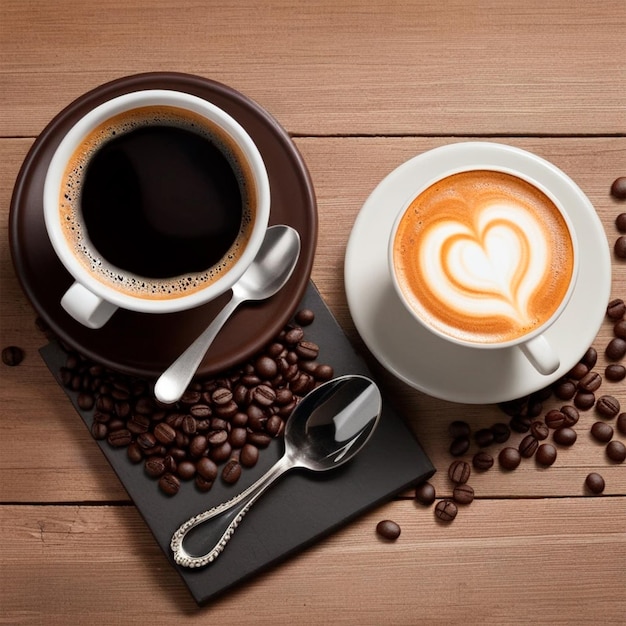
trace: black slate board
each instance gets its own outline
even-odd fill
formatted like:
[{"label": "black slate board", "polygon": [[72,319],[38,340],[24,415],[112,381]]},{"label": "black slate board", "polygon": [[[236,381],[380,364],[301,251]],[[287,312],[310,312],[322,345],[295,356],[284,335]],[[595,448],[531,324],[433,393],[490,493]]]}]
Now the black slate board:
[{"label": "black slate board", "polygon": [[[358,516],[432,474],[434,468],[411,432],[384,400],[383,414],[375,433],[360,454],[347,464],[335,470],[321,474],[294,471],[285,476],[254,505],[235,533],[225,550],[213,564],[198,570],[183,569],[174,563],[169,546],[172,533],[188,518],[234,496],[260,477],[282,454],[282,442],[277,440],[261,454],[257,466],[245,472],[235,485],[229,486],[218,480],[210,492],[202,494],[190,483],[183,483],[181,490],[173,499],[160,493],[156,482],[145,475],[141,464],[133,465],[127,459],[125,450],[113,449],[105,442],[93,442],[99,445],[171,563],[178,571],[198,604],[202,604],[234,585],[283,560]],[[320,345],[320,361],[332,365],[336,375],[353,374],[373,376],[350,343],[311,282],[300,307],[312,309],[316,315],[315,322],[306,329],[306,338]],[[40,351],[50,370],[58,379],[59,371],[65,360],[65,354],[57,343],[51,343]],[[81,411],[76,404],[76,393],[65,390],[87,427],[91,428],[92,412]]]}]

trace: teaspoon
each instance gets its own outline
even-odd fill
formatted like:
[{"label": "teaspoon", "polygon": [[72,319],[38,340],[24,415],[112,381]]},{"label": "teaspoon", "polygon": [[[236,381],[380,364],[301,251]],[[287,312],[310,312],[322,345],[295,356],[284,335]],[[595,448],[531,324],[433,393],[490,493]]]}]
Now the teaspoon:
[{"label": "teaspoon", "polygon": [[232,295],[231,299],[203,332],[198,337],[161,375],[155,385],[154,392],[157,399],[163,403],[170,404],[179,400],[192,379],[207,351],[222,327],[239,305],[244,301],[265,300],[279,291],[289,279],[298,261],[301,246],[298,231],[286,225],[277,225],[267,229],[265,237],[257,256],[232,288]]},{"label": "teaspoon", "polygon": [[[284,439],[285,450],[283,456],[259,479],[240,494],[228,501],[189,519],[174,533],[170,544],[176,563],[187,568],[199,568],[213,562],[224,549],[239,524],[254,502],[281,476],[287,471],[300,468],[315,471],[325,471],[340,466],[355,456],[370,438],[379,420],[382,409],[382,399],[379,389],[373,381],[363,376],[351,375],[333,379],[317,387],[300,401],[285,424]],[[207,544],[215,546],[203,555],[191,555],[183,544],[188,532],[211,519],[213,523],[207,525]]]}]

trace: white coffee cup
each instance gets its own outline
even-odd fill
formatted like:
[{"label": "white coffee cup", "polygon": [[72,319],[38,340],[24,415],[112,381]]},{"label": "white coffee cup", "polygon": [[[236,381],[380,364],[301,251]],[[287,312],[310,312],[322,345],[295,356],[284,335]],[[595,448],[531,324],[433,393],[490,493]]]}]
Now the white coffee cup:
[{"label": "white coffee cup", "polygon": [[[567,306],[576,285],[579,259],[577,238],[566,209],[555,195],[524,171],[494,165],[493,153],[483,164],[481,157],[499,149],[499,145],[477,142],[476,163],[467,164],[468,144],[454,144],[437,149],[451,158],[441,160],[448,164],[417,189],[398,211],[388,244],[388,265],[395,291],[416,322],[432,334],[451,344],[482,350],[520,349],[540,375],[550,375],[560,367],[560,359],[556,347],[549,342],[546,332],[559,318]],[[463,165],[455,165],[455,151],[463,154]],[[518,152],[530,160],[543,161],[530,153]],[[559,254],[550,248],[557,243]]]},{"label": "white coffee cup", "polygon": [[[165,313],[189,309],[211,301],[232,287],[251,263],[260,249],[269,222],[270,208],[270,189],[268,176],[263,159],[253,140],[241,125],[227,113],[212,103],[191,94],[168,90],[142,90],[115,97],[92,109],[66,133],[52,157],[45,179],[43,205],[46,229],[56,254],[75,281],[62,298],[61,305],[73,318],[89,328],[101,328],[118,308],[147,313]],[[179,275],[159,277],[143,275],[112,263],[93,245],[82,212],[84,176],[76,165],[77,159],[89,164],[112,138],[112,128],[118,137],[138,128],[154,127],[160,125],[184,126],[186,130],[201,129],[202,141],[214,144],[233,167],[243,202],[241,226],[221,258],[209,266],[185,271]],[[167,122],[156,121],[151,116],[164,114]],[[208,213],[202,216],[208,229],[212,219]],[[68,219],[79,233],[75,236],[67,225]],[[160,189],[168,189],[167,183],[159,178]],[[82,153],[86,150],[94,152],[83,159]],[[71,195],[71,205],[64,200]]]}]

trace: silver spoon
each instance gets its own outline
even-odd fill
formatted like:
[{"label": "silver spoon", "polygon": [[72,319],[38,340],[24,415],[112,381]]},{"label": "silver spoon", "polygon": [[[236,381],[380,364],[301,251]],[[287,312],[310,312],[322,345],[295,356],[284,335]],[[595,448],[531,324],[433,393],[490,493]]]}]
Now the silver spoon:
[{"label": "silver spoon", "polygon": [[278,292],[289,279],[298,261],[301,246],[298,232],[285,224],[269,227],[257,256],[241,277],[232,288],[232,295],[231,299],[205,330],[157,380],[154,391],[157,399],[164,403],[170,404],[179,400],[192,379],[207,351],[222,327],[239,305],[245,301],[264,300]]},{"label": "silver spoon", "polygon": [[[358,453],[369,439],[378,423],[382,407],[381,393],[375,383],[366,377],[351,375],[333,379],[316,388],[303,398],[294,410],[285,425],[284,437],[285,451],[281,459],[253,484],[234,498],[194,517],[183,523],[173,535],[170,546],[177,564],[191,568],[199,568],[213,562],[223,550],[237,527],[254,502],[285,472],[297,468],[319,471],[329,470],[344,464]],[[198,556],[189,553],[183,544],[188,532],[211,519],[204,544],[215,546],[205,554]]]}]

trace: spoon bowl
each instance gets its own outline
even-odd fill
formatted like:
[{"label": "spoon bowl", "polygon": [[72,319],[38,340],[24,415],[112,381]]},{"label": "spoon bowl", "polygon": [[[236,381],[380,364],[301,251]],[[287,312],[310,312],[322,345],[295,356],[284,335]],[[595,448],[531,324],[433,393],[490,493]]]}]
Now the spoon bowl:
[{"label": "spoon bowl", "polygon": [[[283,474],[293,469],[301,469],[322,472],[342,465],[354,457],[370,439],[379,421],[382,410],[382,397],[376,384],[366,377],[355,375],[337,377],[319,386],[302,399],[286,422],[284,434],[285,448],[283,456],[257,481],[231,500],[191,518],[179,527],[173,536],[170,544],[176,563],[182,566],[192,568],[203,567],[214,561],[224,549],[239,524],[254,502]],[[183,544],[192,529],[197,536],[198,527],[204,524],[209,544],[213,546],[205,555],[192,555]]]}]

